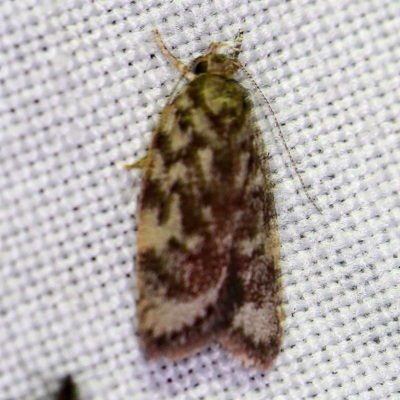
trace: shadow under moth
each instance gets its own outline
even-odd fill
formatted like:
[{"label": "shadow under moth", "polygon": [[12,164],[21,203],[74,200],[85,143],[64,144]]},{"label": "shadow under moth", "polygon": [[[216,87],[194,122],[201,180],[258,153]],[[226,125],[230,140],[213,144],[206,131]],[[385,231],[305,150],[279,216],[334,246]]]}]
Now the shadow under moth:
[{"label": "shadow under moth", "polygon": [[[248,74],[238,59],[243,36],[242,30],[237,37],[235,47],[222,43],[212,43],[205,55],[197,58],[188,68],[171,54],[155,30],[155,37],[160,49],[188,82],[176,96],[171,95],[163,111],[146,157],[126,168],[143,168],[143,179],[139,205],[137,270],[139,294],[138,307],[139,322],[138,331],[142,347],[150,358],[166,356],[173,360],[181,359],[213,340],[217,341],[229,352],[236,356],[246,365],[267,369],[280,351],[284,313],[282,306],[279,261],[279,237],[273,191],[268,162],[265,158],[253,114],[253,105],[248,91],[233,78],[239,68]],[[229,55],[220,53],[221,47],[228,47]]]}]

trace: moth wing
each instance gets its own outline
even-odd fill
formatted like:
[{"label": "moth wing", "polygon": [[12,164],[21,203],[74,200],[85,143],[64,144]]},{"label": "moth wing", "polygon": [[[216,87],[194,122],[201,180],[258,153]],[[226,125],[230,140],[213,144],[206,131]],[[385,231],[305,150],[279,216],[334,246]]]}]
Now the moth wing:
[{"label": "moth wing", "polygon": [[[243,289],[243,296],[242,301],[236,311],[228,329],[221,334],[220,341],[225,348],[243,361],[245,365],[268,368],[279,353],[282,337],[282,328],[284,317],[281,294],[281,273],[279,265],[280,253],[279,235],[273,190],[268,161],[262,161],[257,142],[252,149],[254,163],[248,166],[248,173],[243,196],[244,204],[243,213],[237,224],[233,239],[234,260],[237,266],[237,273]],[[249,120],[248,131],[254,130],[254,124]]]},{"label": "moth wing", "polygon": [[[144,349],[149,357],[165,355],[172,359],[178,359],[204,344],[213,336],[227,328],[232,320],[236,305],[232,298],[239,298],[240,283],[229,269],[233,267],[230,262],[234,227],[233,213],[237,206],[234,200],[241,197],[241,188],[235,188],[238,160],[234,158],[240,155],[240,145],[230,124],[242,115],[233,114],[228,118],[215,123],[215,117],[205,113],[203,103],[195,104],[199,96],[199,89],[193,86],[197,84],[194,80],[175,100],[164,109],[159,126],[154,136],[146,161],[139,210],[137,269],[139,292],[139,333]],[[243,95],[242,90],[237,83],[228,83],[239,97]],[[227,81],[216,77],[212,87],[219,83],[222,89],[226,88]],[[242,108],[245,101],[240,98],[238,102]],[[202,83],[202,87],[210,87]],[[241,111],[247,113],[247,108]]]}]

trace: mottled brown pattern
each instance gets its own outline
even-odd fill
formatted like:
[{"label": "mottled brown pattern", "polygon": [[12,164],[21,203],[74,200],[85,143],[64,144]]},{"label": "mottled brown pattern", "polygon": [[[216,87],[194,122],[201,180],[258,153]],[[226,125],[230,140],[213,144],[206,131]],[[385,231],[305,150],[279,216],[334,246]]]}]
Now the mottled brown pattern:
[{"label": "mottled brown pattern", "polygon": [[215,69],[215,73],[202,73],[189,83],[163,112],[160,125],[156,130],[146,161],[139,211],[137,271],[139,280],[139,333],[143,347],[149,357],[167,356],[173,359],[179,359],[213,339],[218,340],[247,364],[267,368],[279,352],[282,331],[281,324],[283,313],[281,306],[279,263],[279,242],[272,188],[267,165],[261,164],[250,99],[247,91],[228,74],[220,71],[215,65],[233,63],[227,56],[211,54],[203,58]]}]

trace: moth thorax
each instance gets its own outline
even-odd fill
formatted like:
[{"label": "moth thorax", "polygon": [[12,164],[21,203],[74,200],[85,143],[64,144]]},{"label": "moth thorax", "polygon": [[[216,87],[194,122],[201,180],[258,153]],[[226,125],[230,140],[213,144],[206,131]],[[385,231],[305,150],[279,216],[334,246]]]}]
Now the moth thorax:
[{"label": "moth thorax", "polygon": [[208,54],[208,55],[200,57],[194,60],[192,70],[193,73],[197,75],[204,74],[204,73],[222,75],[228,78],[233,78],[239,68],[235,64],[234,59],[227,56],[223,54]]}]

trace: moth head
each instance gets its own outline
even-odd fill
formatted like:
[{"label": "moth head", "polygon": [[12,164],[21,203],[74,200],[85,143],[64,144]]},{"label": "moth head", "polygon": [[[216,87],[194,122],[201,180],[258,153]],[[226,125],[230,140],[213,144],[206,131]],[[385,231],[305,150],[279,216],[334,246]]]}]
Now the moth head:
[{"label": "moth head", "polygon": [[222,75],[229,78],[233,78],[237,71],[238,67],[235,62],[235,59],[231,58],[226,55],[222,54],[207,54],[207,55],[199,57],[195,59],[192,65],[191,71],[196,75],[205,74],[203,73]]}]

